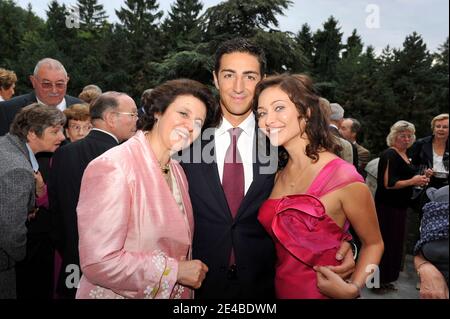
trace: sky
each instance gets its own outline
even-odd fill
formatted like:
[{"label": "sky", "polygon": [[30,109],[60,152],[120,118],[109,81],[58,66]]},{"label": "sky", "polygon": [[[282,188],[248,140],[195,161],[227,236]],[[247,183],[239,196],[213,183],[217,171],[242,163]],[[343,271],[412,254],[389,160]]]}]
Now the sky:
[{"label": "sky", "polygon": [[[332,15],[338,20],[343,34],[343,43],[351,34],[356,28],[365,45],[372,45],[378,54],[388,45],[392,48],[401,48],[406,37],[415,31],[421,35],[430,51],[435,52],[445,41],[449,33],[449,0],[293,0],[293,5],[285,12],[285,16],[279,16],[279,30],[298,33],[304,23],[308,23],[314,32],[322,27],[324,22]],[[30,2],[34,12],[45,20],[49,1],[27,0],[15,0],[19,5],[25,8]],[[99,3],[103,4],[111,22],[118,22],[114,10],[124,6],[124,0],[99,0]],[[166,12],[170,10],[170,6],[176,0],[160,0],[160,9]],[[203,0],[204,8],[219,4],[222,0]],[[77,0],[57,0],[68,5],[75,5]]]}]

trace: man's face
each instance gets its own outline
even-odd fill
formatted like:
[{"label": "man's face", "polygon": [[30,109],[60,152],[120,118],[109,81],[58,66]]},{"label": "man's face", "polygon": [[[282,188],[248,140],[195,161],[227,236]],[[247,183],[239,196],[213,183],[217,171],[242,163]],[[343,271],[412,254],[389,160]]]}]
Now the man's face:
[{"label": "man's face", "polygon": [[121,142],[128,139],[134,135],[136,131],[136,123],[138,118],[138,114],[136,105],[134,101],[131,97],[124,95],[118,97],[119,105],[116,110],[112,111],[113,115],[115,116],[114,121],[114,132],[112,132],[118,139]]},{"label": "man's face", "polygon": [[342,136],[346,139],[352,141],[355,139],[355,133],[352,132],[351,129],[353,123],[352,120],[348,119],[344,119],[346,120],[343,120],[340,126],[339,130]]},{"label": "man's face", "polygon": [[41,102],[49,106],[55,106],[59,104],[63,99],[66,93],[67,85],[69,78],[65,75],[63,71],[59,69],[51,68],[47,65],[43,65],[39,70],[37,75],[30,76],[31,81],[37,97]]},{"label": "man's face", "polygon": [[256,85],[262,78],[260,71],[260,63],[256,57],[248,53],[235,52],[228,54],[224,54],[221,58],[220,68],[217,74],[214,71],[214,79],[216,87],[219,90],[222,113],[226,119],[233,123],[240,122],[246,118],[252,111],[251,105]]}]

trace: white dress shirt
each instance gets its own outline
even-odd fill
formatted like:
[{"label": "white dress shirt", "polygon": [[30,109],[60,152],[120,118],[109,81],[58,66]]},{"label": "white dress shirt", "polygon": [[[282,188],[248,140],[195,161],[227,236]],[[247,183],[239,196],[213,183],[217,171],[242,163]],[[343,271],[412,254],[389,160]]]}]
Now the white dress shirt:
[{"label": "white dress shirt", "polygon": [[[67,107],[66,101],[64,97],[63,100],[56,106],[59,110],[64,111]],[[36,97],[36,99],[38,103],[46,105],[46,104],[41,101]]]},{"label": "white dress shirt", "polygon": [[[254,142],[256,121],[253,112],[237,127],[242,128],[242,132],[239,137],[237,145],[242,161],[244,170],[245,186],[245,192],[246,194],[253,180],[253,148]],[[223,181],[223,171],[226,152],[231,143],[229,129],[233,128],[230,122],[223,118],[222,117],[222,122],[215,132],[215,152],[217,161],[218,171],[221,182]]]}]

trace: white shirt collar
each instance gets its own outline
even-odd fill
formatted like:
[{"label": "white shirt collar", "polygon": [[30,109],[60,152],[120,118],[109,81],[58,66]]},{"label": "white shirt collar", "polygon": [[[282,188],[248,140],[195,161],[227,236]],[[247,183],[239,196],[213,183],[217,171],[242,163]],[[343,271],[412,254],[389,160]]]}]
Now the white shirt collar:
[{"label": "white shirt collar", "polygon": [[39,169],[39,165],[36,158],[34,153],[31,148],[28,144],[29,143],[26,143],[27,151],[28,149],[31,164],[34,171],[37,172]]},{"label": "white shirt collar", "polygon": [[[56,106],[59,110],[64,111],[67,107],[66,101],[64,97],[63,100],[57,105]],[[38,103],[46,105],[46,104],[41,101],[37,98],[37,97],[36,95],[36,99]]]},{"label": "white shirt collar", "polygon": [[[241,128],[244,133],[249,136],[253,136],[253,132],[255,131],[255,127],[256,123],[255,117],[253,113],[250,113],[248,117],[241,123],[237,127]],[[216,134],[218,136],[228,132],[233,126],[225,117],[222,117],[222,119],[221,123],[217,129]]]},{"label": "white shirt collar", "polygon": [[120,144],[120,143],[117,137],[111,133],[107,131],[97,128],[92,128],[92,130],[94,130],[102,132],[109,135],[115,139],[118,144]]},{"label": "white shirt collar", "polygon": [[5,101],[1,95],[0,96],[0,102]]}]

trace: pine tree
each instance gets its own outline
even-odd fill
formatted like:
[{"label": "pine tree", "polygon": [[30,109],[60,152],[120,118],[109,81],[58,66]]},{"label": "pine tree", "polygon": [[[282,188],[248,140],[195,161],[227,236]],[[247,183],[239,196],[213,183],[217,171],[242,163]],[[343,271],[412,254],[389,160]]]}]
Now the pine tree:
[{"label": "pine tree", "polygon": [[173,4],[171,6],[171,10],[163,24],[162,28],[164,33],[165,44],[169,50],[177,51],[187,49],[191,49],[202,40],[202,21],[200,15],[204,5],[198,0],[178,0]]},{"label": "pine tree", "polygon": [[438,111],[432,100],[433,89],[437,79],[436,75],[432,71],[432,57],[423,41],[422,37],[415,32],[407,37],[403,44],[403,50],[394,51],[395,61],[387,71],[391,83],[398,102],[398,109],[402,112],[399,114],[404,119],[409,121],[416,125],[417,136],[423,136],[428,133],[429,121]]},{"label": "pine tree", "polygon": [[311,70],[312,66],[314,49],[313,38],[312,32],[311,31],[311,27],[306,23],[304,24],[303,24],[301,29],[298,33],[296,37],[296,40],[300,47],[306,60],[306,65],[305,65],[308,70]]},{"label": "pine tree", "polygon": [[151,62],[160,61],[162,54],[162,50],[160,40],[160,31],[158,27],[163,14],[159,9],[159,3],[155,0],[125,0],[126,7],[121,7],[120,11],[116,10],[116,14],[122,23],[118,26],[117,31],[125,36],[125,41],[119,44],[126,49],[123,56],[119,58],[123,63],[121,66],[132,79],[135,85],[131,88],[132,95],[139,96],[146,89],[150,87],[149,79],[153,77],[153,71],[150,66]]},{"label": "pine tree", "polygon": [[103,26],[106,21],[108,17],[105,10],[103,9],[103,5],[99,4],[97,0],[78,0],[77,3],[79,11],[80,17],[80,25],[86,30],[90,30],[90,31],[94,30]]},{"label": "pine tree", "polygon": [[284,10],[288,9],[293,3],[291,0],[256,0],[252,1],[232,0],[228,0],[208,9],[205,14],[205,18],[207,26],[207,33],[209,40],[215,39],[218,42],[235,37],[240,36],[248,38],[254,37],[258,30],[267,30],[273,28],[277,28],[279,25],[276,15],[284,15]]},{"label": "pine tree", "polygon": [[338,26],[338,21],[332,16],[323,24],[323,30],[319,30],[313,35],[314,47],[314,53],[315,51],[313,62],[315,72],[314,73],[320,81],[333,82],[336,78],[336,70],[340,57],[340,52],[343,47],[342,42],[342,36],[343,34]]},{"label": "pine tree", "polygon": [[358,56],[363,52],[363,49],[364,45],[363,45],[361,37],[357,34],[357,30],[355,29],[354,29],[351,36],[347,39],[347,43],[345,46],[345,50],[343,53],[343,58],[347,58],[349,56],[357,57]]},{"label": "pine tree", "polygon": [[73,46],[76,41],[77,34],[77,30],[74,28],[67,27],[67,21],[69,13],[65,5],[63,4],[60,5],[57,0],[52,0],[48,6],[48,10],[46,12],[47,16],[46,29],[46,38],[54,40],[65,54],[69,56],[73,53]]},{"label": "pine tree", "polygon": [[448,36],[446,40],[439,48],[438,52],[433,55],[434,59],[434,64],[432,68],[432,72],[436,77],[435,87],[434,87],[432,96],[433,104],[436,108],[436,113],[448,113],[449,107],[449,72],[448,74],[449,66],[449,41]]}]

